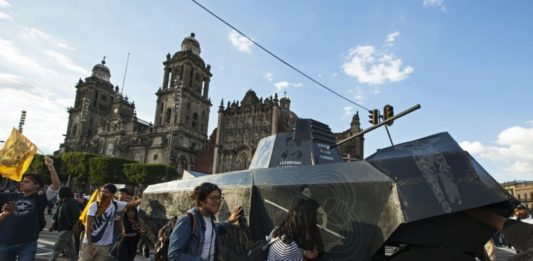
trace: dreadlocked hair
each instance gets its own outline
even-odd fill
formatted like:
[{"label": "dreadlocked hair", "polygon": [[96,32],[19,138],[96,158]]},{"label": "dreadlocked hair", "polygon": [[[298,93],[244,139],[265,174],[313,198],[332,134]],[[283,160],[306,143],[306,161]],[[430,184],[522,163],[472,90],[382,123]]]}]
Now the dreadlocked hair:
[{"label": "dreadlocked hair", "polygon": [[217,190],[221,193],[221,189],[216,185],[211,183],[205,182],[199,185],[200,186],[195,187],[191,195],[191,199],[195,201],[197,206],[200,206],[200,202],[204,202],[209,194],[214,191]]},{"label": "dreadlocked hair", "polygon": [[294,240],[299,246],[305,242],[314,242],[315,240],[317,227],[316,210],[307,204],[298,204],[288,212],[287,216],[284,220],[279,226],[273,233],[273,237],[279,237],[283,242],[287,244]]}]

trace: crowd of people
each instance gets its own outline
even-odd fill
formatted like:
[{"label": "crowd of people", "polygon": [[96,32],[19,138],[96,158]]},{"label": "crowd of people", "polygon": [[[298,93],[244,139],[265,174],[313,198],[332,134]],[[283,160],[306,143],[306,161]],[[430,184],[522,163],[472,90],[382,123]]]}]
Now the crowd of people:
[{"label": "crowd of people", "polygon": [[[40,233],[46,226],[45,212],[47,208],[55,208],[55,212],[48,230],[58,232],[52,252],[48,260],[53,261],[63,254],[71,260],[109,260],[112,253],[115,260],[124,261],[130,261],[134,260],[139,241],[143,238],[144,231],[139,220],[137,207],[141,201],[139,197],[134,197],[128,189],[124,188],[120,189],[119,198],[114,198],[118,188],[113,184],[107,184],[102,186],[99,199],[89,204],[84,225],[80,218],[82,210],[86,207],[88,200],[84,194],[78,193],[74,194],[69,187],[61,187],[59,178],[50,157],[45,157],[45,163],[48,168],[52,184],[46,187],[41,176],[36,174],[25,174],[17,189],[12,191],[3,189],[0,195],[0,261],[34,261],[37,253],[37,242]],[[146,252],[148,248],[147,244],[144,240],[142,249]],[[110,251],[114,245],[114,254]]]}]

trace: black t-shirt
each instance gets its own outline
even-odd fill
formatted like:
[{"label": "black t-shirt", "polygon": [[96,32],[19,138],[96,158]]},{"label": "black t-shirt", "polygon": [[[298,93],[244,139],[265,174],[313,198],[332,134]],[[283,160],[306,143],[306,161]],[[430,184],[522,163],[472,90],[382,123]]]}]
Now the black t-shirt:
[{"label": "black t-shirt", "polygon": [[22,244],[37,240],[40,232],[43,228],[44,211],[47,205],[48,201],[45,194],[40,195],[35,193],[28,197],[24,197],[21,193],[0,193],[0,206],[10,201],[14,201],[17,207],[14,213],[2,222],[0,224],[0,243],[7,244]]}]

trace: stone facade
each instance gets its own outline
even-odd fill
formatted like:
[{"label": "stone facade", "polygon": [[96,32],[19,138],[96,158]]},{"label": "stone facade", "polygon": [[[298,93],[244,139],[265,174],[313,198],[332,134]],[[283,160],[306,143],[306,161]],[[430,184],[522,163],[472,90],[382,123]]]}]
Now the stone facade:
[{"label": "stone facade", "polygon": [[[341,157],[346,161],[350,161],[363,159],[364,153],[364,139],[362,135],[356,138],[346,142],[339,146],[339,149],[341,153]],[[339,133],[335,133],[336,138],[337,142],[338,142],[362,131],[360,124],[360,120],[358,112],[352,117],[352,120],[349,129],[343,132]]]},{"label": "stone facade", "polygon": [[[143,163],[157,163],[174,165],[180,173],[184,170],[192,170],[205,173],[218,173],[237,170],[247,169],[251,161],[259,140],[276,133],[292,131],[297,118],[296,114],[290,110],[290,99],[286,97],[278,99],[277,95],[263,99],[258,97],[254,91],[249,90],[241,101],[228,102],[226,106],[221,102],[218,112],[218,125],[208,141],[207,134],[211,102],[209,98],[209,85],[211,77],[210,65],[206,65],[200,55],[200,46],[194,35],[183,39],[180,50],[173,55],[167,54],[164,64],[163,83],[156,93],[156,109],[153,124],[136,118],[135,104],[121,93],[118,86],[113,86],[110,81],[111,74],[104,61],[94,66],[91,76],[79,81],[76,87],[76,96],[74,106],[68,109],[69,120],[64,143],[60,145],[60,153],[71,151],[83,151],[103,155],[127,158]],[[356,139],[341,146],[341,154],[346,160],[361,159],[363,154],[363,139]],[[335,135],[340,140],[360,131],[359,117],[356,113],[349,129]]]},{"label": "stone facade", "polygon": [[506,182],[501,184],[509,193],[521,202],[525,206],[530,210],[533,210],[533,181],[509,181],[511,182]]},{"label": "stone facade", "polygon": [[258,143],[263,138],[279,132],[288,132],[293,128],[297,118],[296,114],[290,111],[290,99],[285,97],[278,100],[277,95],[264,99],[258,97],[254,91],[249,90],[241,102],[235,101],[224,106],[222,100],[218,113],[218,122],[214,152],[212,173],[218,173],[236,170],[247,169],[252,159]]},{"label": "stone facade", "polygon": [[92,76],[78,82],[74,107],[68,108],[69,120],[65,142],[60,145],[60,153],[70,151],[84,151],[104,155],[128,158],[145,163],[160,163],[174,165],[180,171],[194,168],[195,157],[207,145],[207,129],[211,103],[208,96],[210,79],[212,75],[210,71],[210,65],[206,65],[200,56],[200,46],[193,33],[191,36],[184,39],[181,45],[181,50],[172,55],[168,54],[164,63],[163,85],[157,91],[156,111],[153,124],[137,119],[135,111],[135,105],[120,93],[117,85],[114,89],[110,81],[110,73],[104,62],[93,67]]}]

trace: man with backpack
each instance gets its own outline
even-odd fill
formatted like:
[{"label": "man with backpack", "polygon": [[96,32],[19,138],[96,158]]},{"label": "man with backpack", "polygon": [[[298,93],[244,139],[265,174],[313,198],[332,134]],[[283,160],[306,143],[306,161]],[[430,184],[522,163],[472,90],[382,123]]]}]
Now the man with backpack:
[{"label": "man with backpack", "polygon": [[79,205],[75,199],[71,190],[67,187],[62,187],[59,191],[59,196],[60,200],[54,218],[54,227],[51,229],[57,230],[59,234],[54,246],[54,249],[50,258],[49,261],[55,261],[60,254],[62,250],[67,249],[71,261],[77,261],[77,254],[74,242],[73,233],[73,227],[77,224],[80,213]]},{"label": "man with backpack", "polygon": [[118,201],[114,200],[114,195],[118,189],[115,185],[108,183],[102,187],[99,201],[91,203],[87,212],[87,218],[85,230],[86,231],[80,251],[80,261],[88,261],[92,260],[99,261],[105,261],[108,259],[112,243],[113,243],[113,230],[116,213],[122,211],[127,207],[134,207],[140,204],[141,199],[128,202]]},{"label": "man with backpack", "polygon": [[60,182],[53,164],[53,160],[46,155],[45,163],[50,172],[52,184],[47,190],[45,194],[38,193],[44,185],[42,178],[36,174],[25,174],[19,186],[22,194],[16,193],[4,193],[0,194],[0,206],[3,206],[0,215],[0,260],[5,261],[31,261],[35,260],[37,249],[37,242],[39,235],[46,223],[44,215],[45,209],[49,201],[54,199],[60,186]]},{"label": "man with backpack", "polygon": [[216,237],[226,232],[230,225],[238,220],[242,214],[242,207],[235,207],[227,220],[219,223],[215,223],[215,215],[220,209],[223,198],[221,189],[215,184],[205,182],[194,188],[192,196],[196,202],[196,207],[190,210],[185,214],[178,217],[170,236],[168,246],[168,261],[181,261],[185,260],[190,261],[217,261],[218,247],[216,243]]}]

